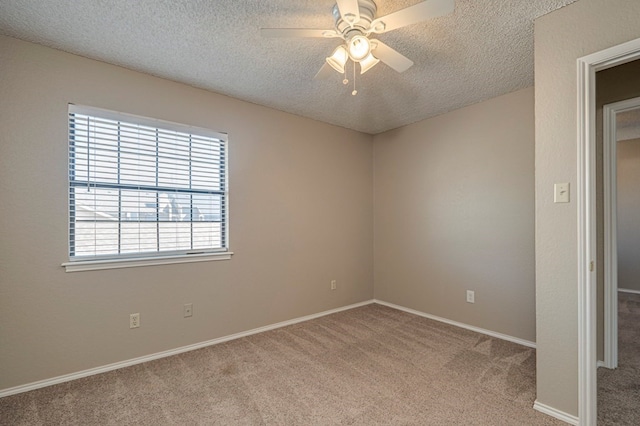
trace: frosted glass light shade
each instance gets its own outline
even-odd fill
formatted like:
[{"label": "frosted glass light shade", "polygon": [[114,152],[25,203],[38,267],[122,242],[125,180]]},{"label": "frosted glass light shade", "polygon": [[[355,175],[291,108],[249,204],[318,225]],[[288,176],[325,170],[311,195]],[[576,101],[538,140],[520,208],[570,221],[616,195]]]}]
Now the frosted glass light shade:
[{"label": "frosted glass light shade", "polygon": [[358,62],[362,60],[367,57],[370,53],[371,49],[371,45],[367,37],[361,35],[357,35],[348,40],[348,53],[352,60]]},{"label": "frosted glass light shade", "polygon": [[363,59],[359,62],[361,70],[360,74],[363,74],[373,67],[374,66],[380,61],[376,58],[370,53],[369,52],[368,56]]},{"label": "frosted glass light shade", "polygon": [[344,73],[344,68],[346,63],[348,59],[348,54],[345,46],[341,45],[336,48],[331,56],[326,58],[326,62],[334,69],[341,74]]}]

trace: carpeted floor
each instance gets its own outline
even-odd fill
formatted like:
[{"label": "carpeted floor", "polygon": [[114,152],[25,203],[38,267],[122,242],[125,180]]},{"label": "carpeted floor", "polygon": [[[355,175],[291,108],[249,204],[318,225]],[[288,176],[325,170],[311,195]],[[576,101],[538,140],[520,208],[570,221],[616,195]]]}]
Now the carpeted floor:
[{"label": "carpeted floor", "polygon": [[614,370],[603,368],[598,368],[598,425],[640,425],[640,294],[619,293],[618,316],[618,368]]},{"label": "carpeted floor", "polygon": [[375,304],[343,312],[199,350],[13,396],[0,399],[0,423],[4,425],[175,425],[180,424],[261,425],[565,425],[532,409],[535,396],[535,350]]}]

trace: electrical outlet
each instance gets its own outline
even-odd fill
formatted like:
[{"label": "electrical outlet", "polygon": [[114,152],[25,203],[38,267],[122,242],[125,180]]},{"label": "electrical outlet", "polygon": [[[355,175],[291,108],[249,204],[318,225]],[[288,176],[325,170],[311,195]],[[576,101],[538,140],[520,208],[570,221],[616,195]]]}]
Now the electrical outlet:
[{"label": "electrical outlet", "polygon": [[185,319],[187,317],[192,317],[193,315],[193,304],[191,303],[187,303],[189,304],[184,304],[184,309],[183,311]]},{"label": "electrical outlet", "polygon": [[134,314],[130,314],[130,328],[138,328],[140,325],[140,314],[138,313],[132,313]]},{"label": "electrical outlet", "polygon": [[336,290],[337,288],[337,284],[336,280],[331,280],[331,290]]},{"label": "electrical outlet", "polygon": [[466,301],[469,303],[475,303],[475,292],[471,290],[467,290],[466,295]]}]

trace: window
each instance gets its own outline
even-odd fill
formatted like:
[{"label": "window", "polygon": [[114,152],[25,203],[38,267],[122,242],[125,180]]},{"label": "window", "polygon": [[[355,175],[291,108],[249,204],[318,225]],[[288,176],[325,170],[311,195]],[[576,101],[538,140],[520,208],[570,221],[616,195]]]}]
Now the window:
[{"label": "window", "polygon": [[[141,258],[181,258],[217,254],[228,254],[227,189],[227,135],[203,129],[92,108],[69,105],[69,263],[65,264],[66,268],[78,261],[100,261],[92,263],[101,265]],[[139,266],[135,262],[123,266]]]}]

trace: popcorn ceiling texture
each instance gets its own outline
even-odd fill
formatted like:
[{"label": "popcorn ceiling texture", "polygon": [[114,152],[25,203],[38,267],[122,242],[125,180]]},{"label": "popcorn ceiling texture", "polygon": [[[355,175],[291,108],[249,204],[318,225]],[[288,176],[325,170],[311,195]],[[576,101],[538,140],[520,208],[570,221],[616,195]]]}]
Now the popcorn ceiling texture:
[{"label": "popcorn ceiling texture", "polygon": [[[578,0],[457,0],[454,14],[399,29],[378,37],[415,62],[415,66],[400,75],[382,63],[356,79],[358,96],[351,96],[352,82],[346,87],[342,84],[343,76],[336,73],[326,81],[317,81],[312,78],[340,41],[336,39],[264,39],[259,34],[260,27],[333,28],[332,0],[248,0],[238,1],[110,0],[62,0],[51,2],[36,0],[3,0],[0,4],[0,33],[194,86],[265,106],[371,134],[379,133],[533,85],[534,80],[533,19]],[[378,17],[415,4],[417,0],[377,0]]]}]

